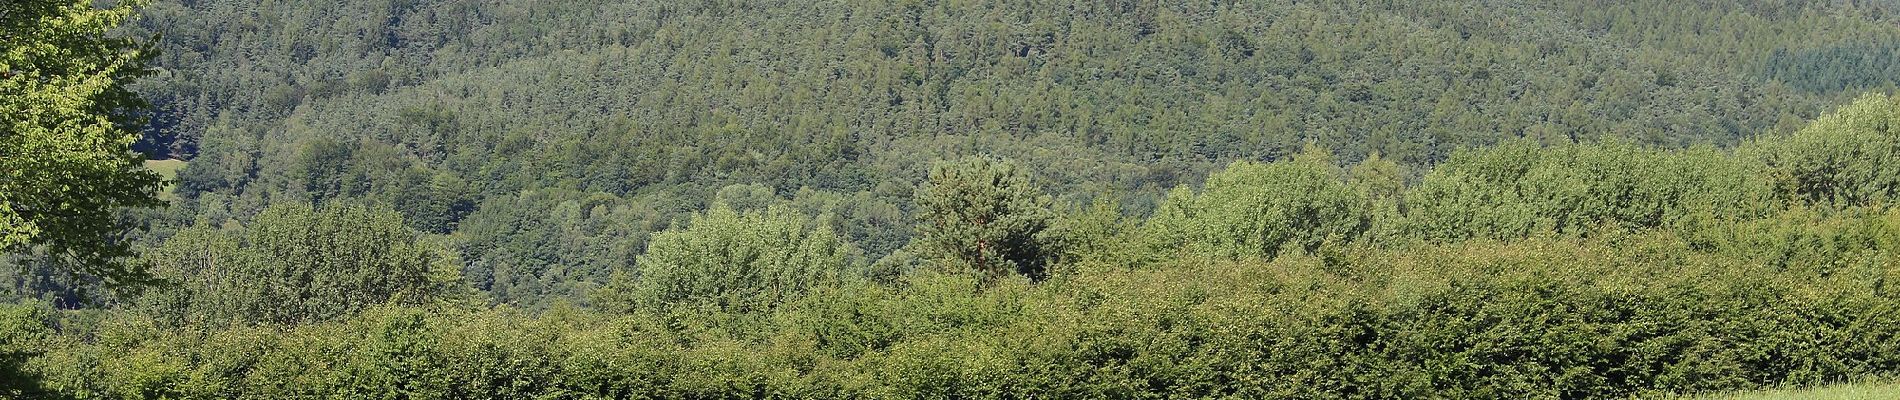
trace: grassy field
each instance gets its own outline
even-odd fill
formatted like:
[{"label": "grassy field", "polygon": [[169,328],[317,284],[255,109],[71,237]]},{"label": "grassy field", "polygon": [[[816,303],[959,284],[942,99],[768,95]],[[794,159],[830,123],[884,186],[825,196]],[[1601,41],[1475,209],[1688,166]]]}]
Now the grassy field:
[{"label": "grassy field", "polygon": [[1783,389],[1697,397],[1694,399],[1713,400],[1851,400],[1900,399],[1900,379],[1865,383],[1845,384],[1806,389]]},{"label": "grassy field", "polygon": [[184,160],[169,159],[167,160],[149,160],[145,161],[145,167],[159,173],[167,182],[164,186],[160,198],[167,201],[172,201],[176,200],[176,196],[173,192],[178,171],[188,164]]}]

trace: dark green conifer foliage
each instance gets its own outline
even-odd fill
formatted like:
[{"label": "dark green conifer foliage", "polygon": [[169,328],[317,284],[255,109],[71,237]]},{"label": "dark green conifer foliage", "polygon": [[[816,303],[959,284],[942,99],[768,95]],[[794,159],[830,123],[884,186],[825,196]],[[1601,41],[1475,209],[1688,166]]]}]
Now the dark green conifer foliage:
[{"label": "dark green conifer foliage", "polygon": [[1047,264],[1052,255],[1049,238],[1044,236],[1055,215],[1051,208],[1053,200],[1031,181],[1029,174],[1013,162],[987,157],[974,156],[953,161],[941,162],[932,167],[925,183],[917,189],[915,201],[918,208],[917,246],[925,257],[944,263],[953,268],[969,268],[993,278],[1017,273],[1035,280],[1045,277]]}]

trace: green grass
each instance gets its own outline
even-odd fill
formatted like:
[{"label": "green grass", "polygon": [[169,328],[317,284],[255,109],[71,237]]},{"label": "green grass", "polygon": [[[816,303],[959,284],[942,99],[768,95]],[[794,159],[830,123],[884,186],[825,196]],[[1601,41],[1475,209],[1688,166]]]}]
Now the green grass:
[{"label": "green grass", "polygon": [[1900,399],[1900,380],[1886,380],[1863,383],[1844,384],[1804,389],[1780,389],[1696,397],[1695,399],[1712,400],[1792,400],[1796,399],[1807,400],[1873,400]]},{"label": "green grass", "polygon": [[187,165],[186,161],[174,159],[166,160],[149,160],[145,161],[145,167],[158,173],[166,182],[160,194],[160,199],[168,201],[175,201],[177,198],[173,192],[178,171]]}]

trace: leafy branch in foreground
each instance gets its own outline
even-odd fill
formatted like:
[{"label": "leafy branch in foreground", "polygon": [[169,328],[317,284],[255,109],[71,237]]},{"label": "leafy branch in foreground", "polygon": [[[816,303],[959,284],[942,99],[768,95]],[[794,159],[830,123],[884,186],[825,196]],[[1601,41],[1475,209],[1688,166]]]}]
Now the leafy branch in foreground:
[{"label": "leafy branch in foreground", "polygon": [[125,207],[152,207],[164,204],[156,197],[162,179],[155,173],[142,168],[141,158],[129,150],[144,122],[140,114],[146,104],[125,86],[132,80],[150,73],[146,66],[150,51],[132,40],[112,36],[109,32],[132,15],[142,1],[128,1],[111,8],[97,8],[88,0],[63,1],[29,0],[0,4],[0,78],[0,249],[15,253],[41,252],[72,267],[73,272],[101,277],[109,284],[137,283],[148,278],[142,268],[123,261],[133,254],[119,238],[126,228],[114,214]]}]

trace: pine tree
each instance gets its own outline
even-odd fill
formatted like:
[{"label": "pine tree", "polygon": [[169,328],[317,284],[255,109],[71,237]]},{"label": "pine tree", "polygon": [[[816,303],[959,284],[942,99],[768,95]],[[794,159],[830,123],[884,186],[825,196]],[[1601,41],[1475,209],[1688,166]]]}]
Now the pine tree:
[{"label": "pine tree", "polygon": [[1054,217],[1051,207],[1052,199],[1032,183],[1028,175],[1014,163],[986,157],[969,157],[957,161],[940,163],[933,167],[926,182],[916,191],[916,202],[919,207],[919,246],[925,257],[979,271],[993,277],[1014,273],[1037,279],[1045,278],[1048,259],[1053,253],[1044,234]]}]

